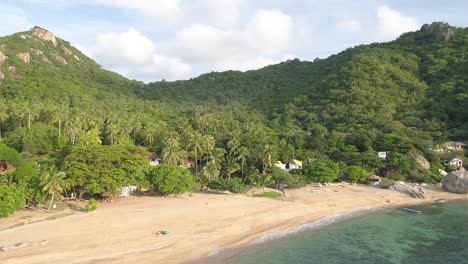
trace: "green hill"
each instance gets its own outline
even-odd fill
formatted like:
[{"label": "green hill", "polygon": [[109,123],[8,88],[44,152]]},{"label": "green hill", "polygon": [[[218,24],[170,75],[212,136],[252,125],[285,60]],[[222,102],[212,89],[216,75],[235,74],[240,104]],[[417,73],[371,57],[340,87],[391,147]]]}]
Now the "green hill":
[{"label": "green hill", "polygon": [[[246,72],[229,71],[208,73],[189,80],[170,82],[163,81],[144,84],[105,70],[67,42],[38,27],[31,30],[0,38],[0,127],[2,142],[31,159],[50,162],[62,167],[68,153],[76,147],[96,144],[126,146],[141,146],[157,152],[168,160],[180,161],[184,158],[195,160],[197,165],[208,178],[239,176],[244,180],[260,171],[270,170],[276,160],[286,161],[293,157],[306,161],[321,160],[337,162],[344,173],[350,165],[357,165],[371,172],[418,181],[437,181],[435,170],[440,167],[444,157],[430,150],[446,140],[466,141],[468,137],[468,29],[453,27],[444,23],[432,23],[415,32],[405,33],[394,41],[354,47],[324,59],[316,59],[313,63],[296,59]],[[411,158],[422,153],[432,165],[433,172],[420,168]],[[382,161],[375,153],[382,150],[391,152],[390,158]]]}]

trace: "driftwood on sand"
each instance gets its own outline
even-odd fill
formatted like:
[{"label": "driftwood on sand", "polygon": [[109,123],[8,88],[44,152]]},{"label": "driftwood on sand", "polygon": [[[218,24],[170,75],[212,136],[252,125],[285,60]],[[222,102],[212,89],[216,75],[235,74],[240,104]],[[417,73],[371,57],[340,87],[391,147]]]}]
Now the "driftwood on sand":
[{"label": "driftwood on sand", "polygon": [[12,245],[4,246],[0,247],[0,251],[3,252],[5,252],[18,249],[21,248],[35,246],[47,245],[48,243],[47,239],[42,241],[38,242],[31,242],[19,243]]},{"label": "driftwood on sand", "polygon": [[404,194],[406,194],[414,198],[417,198],[424,199],[425,197],[426,192],[425,191],[422,187],[409,185],[407,184],[396,184],[389,187],[390,190],[394,190]]}]

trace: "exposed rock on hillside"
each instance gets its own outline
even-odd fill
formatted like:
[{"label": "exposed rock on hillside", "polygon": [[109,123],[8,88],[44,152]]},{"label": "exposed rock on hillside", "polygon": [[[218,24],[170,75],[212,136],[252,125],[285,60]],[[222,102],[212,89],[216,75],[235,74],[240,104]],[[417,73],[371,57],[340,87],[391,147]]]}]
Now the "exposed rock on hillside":
[{"label": "exposed rock on hillside", "polygon": [[4,53],[0,51],[0,66],[4,65],[3,64],[8,58]]},{"label": "exposed rock on hillside", "polygon": [[31,48],[30,51],[34,54],[41,57],[43,61],[49,64],[51,64],[50,60],[46,57],[45,58],[44,52],[38,49]]},{"label": "exposed rock on hillside", "polygon": [[430,164],[424,156],[420,155],[414,155],[413,157],[416,163],[420,165],[423,168],[427,170],[431,169],[430,168]]},{"label": "exposed rock on hillside", "polygon": [[55,53],[51,53],[51,54],[54,58],[55,59],[59,62],[64,65],[67,65],[68,64],[66,60],[61,56],[57,53],[53,52]]},{"label": "exposed rock on hillside", "polygon": [[54,35],[50,32],[40,27],[36,26],[35,27],[31,29],[31,33],[34,37],[35,36],[40,39],[47,41],[51,41],[54,46],[56,47],[58,46],[58,42]]},{"label": "exposed rock on hillside", "polygon": [[19,53],[17,56],[25,63],[30,63],[30,54],[27,52],[22,52],[24,53]]},{"label": "exposed rock on hillside", "polygon": [[459,171],[455,171],[451,172],[445,176],[442,180],[442,184],[444,189],[450,192],[459,193],[468,193],[468,172],[463,170],[457,170]]},{"label": "exposed rock on hillside", "polygon": [[65,54],[68,55],[73,55],[73,54],[69,49],[64,46],[62,46],[62,48]]},{"label": "exposed rock on hillside", "polygon": [[12,79],[17,80],[21,80],[22,78],[21,76],[16,73],[16,67],[12,66],[9,66],[8,69],[10,75]]},{"label": "exposed rock on hillside", "polygon": [[34,54],[39,56],[43,56],[44,55],[43,51],[42,51],[38,49],[30,48],[30,51]]},{"label": "exposed rock on hillside", "polygon": [[0,71],[0,86],[2,83],[4,78],[4,74]]}]

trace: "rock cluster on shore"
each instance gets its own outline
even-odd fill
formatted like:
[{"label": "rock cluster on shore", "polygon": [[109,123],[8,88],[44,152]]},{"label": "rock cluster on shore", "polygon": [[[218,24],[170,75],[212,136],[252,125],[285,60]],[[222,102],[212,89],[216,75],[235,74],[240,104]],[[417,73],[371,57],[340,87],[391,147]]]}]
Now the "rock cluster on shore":
[{"label": "rock cluster on shore", "polygon": [[442,180],[442,184],[444,189],[450,192],[457,193],[468,193],[468,172],[464,170],[457,170],[459,171],[454,171],[447,174]]},{"label": "rock cluster on shore", "polygon": [[426,192],[425,192],[424,188],[418,186],[414,186],[402,183],[398,183],[389,187],[390,190],[394,190],[399,192],[410,196],[414,198],[424,199],[425,197]]}]

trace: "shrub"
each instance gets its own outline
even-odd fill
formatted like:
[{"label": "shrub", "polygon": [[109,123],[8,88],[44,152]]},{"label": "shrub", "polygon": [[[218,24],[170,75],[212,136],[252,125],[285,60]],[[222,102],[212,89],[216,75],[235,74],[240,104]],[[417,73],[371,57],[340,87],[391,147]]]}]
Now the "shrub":
[{"label": "shrub", "polygon": [[9,215],[19,209],[24,208],[26,200],[23,190],[15,185],[16,184],[8,185],[4,184],[0,184],[0,217],[5,217]]},{"label": "shrub", "polygon": [[368,174],[368,172],[361,168],[361,167],[353,165],[348,168],[348,179],[352,181],[354,183],[358,182],[362,182],[366,181]]},{"label": "shrub", "polygon": [[267,192],[264,192],[259,194],[255,194],[254,197],[261,197],[274,198],[281,197],[282,195],[282,194],[277,192],[271,191]]},{"label": "shrub", "polygon": [[221,179],[215,180],[208,183],[208,188],[218,191],[223,191],[227,190],[234,193],[242,193],[246,191],[246,186],[242,181],[242,179],[238,178],[233,178],[229,180],[223,179]]},{"label": "shrub", "polygon": [[291,174],[287,173],[279,168],[273,166],[272,171],[272,179],[273,179],[275,183],[280,184],[280,183],[285,184],[290,188],[295,188],[303,186],[306,184],[306,179],[303,175],[299,174]]},{"label": "shrub", "polygon": [[97,201],[93,198],[89,200],[85,206],[85,209],[88,211],[86,212],[91,212],[96,210],[98,205]]},{"label": "shrub", "polygon": [[395,184],[395,181],[391,179],[385,178],[381,178],[381,180],[379,186],[382,188],[386,189]]},{"label": "shrub", "polygon": [[153,168],[149,171],[147,175],[149,183],[151,187],[154,191],[158,192],[163,195],[174,194],[178,194],[190,190],[193,184],[193,178],[191,174],[188,170],[178,167],[166,164],[162,164]]},{"label": "shrub", "polygon": [[304,174],[306,175],[308,182],[322,182],[320,183],[328,182],[332,182],[336,180],[339,172],[339,166],[334,162],[330,160],[318,160],[304,166]]}]

